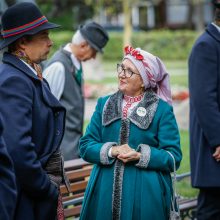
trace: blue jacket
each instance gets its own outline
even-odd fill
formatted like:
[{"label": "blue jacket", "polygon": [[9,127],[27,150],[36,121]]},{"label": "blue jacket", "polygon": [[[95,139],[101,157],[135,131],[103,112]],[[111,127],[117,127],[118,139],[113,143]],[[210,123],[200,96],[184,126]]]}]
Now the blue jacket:
[{"label": "blue jacket", "polygon": [[58,190],[56,186],[52,183],[44,169],[48,159],[59,147],[63,135],[64,125],[65,110],[49,90],[46,81],[40,81],[28,66],[11,54],[5,53],[3,57],[3,63],[0,67],[0,101],[1,99],[0,111],[3,117],[4,129],[3,135],[10,154],[14,163],[18,192],[18,198],[16,208],[15,219],[28,220],[36,219],[39,220],[54,220],[57,212]]},{"label": "blue jacket", "polygon": [[202,35],[198,39],[193,47],[189,60],[189,80],[190,102],[190,153],[191,161],[192,183],[193,187],[220,187],[220,163],[216,162],[212,155],[214,153],[216,146],[220,146],[220,135],[219,131],[220,127],[220,34],[216,28],[211,23]]},{"label": "blue jacket", "polygon": [[6,148],[5,143],[2,137],[2,134],[3,130],[1,116],[0,118],[0,199],[0,219],[8,220],[12,220],[15,209],[16,201],[16,197],[17,195],[16,191],[15,176],[13,167],[12,162],[9,156]]}]

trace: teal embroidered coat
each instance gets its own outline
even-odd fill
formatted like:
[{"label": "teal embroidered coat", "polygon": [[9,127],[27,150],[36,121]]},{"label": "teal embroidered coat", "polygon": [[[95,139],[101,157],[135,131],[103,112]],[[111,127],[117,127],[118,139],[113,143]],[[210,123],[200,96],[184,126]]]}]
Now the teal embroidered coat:
[{"label": "teal embroidered coat", "polygon": [[[168,104],[157,97],[150,89],[144,96],[142,100],[127,119],[122,119],[122,93],[118,92],[110,96],[104,97],[99,99],[96,109],[88,126],[85,134],[80,141],[80,151],[81,157],[85,160],[95,164],[86,191],[80,218],[82,220],[153,220],[161,220],[169,219],[169,215],[171,203],[172,186],[170,175],[174,167],[173,160],[168,151],[174,156],[177,169],[179,167],[182,156],[180,148],[180,141],[178,129],[172,107]],[[119,160],[108,157],[108,150],[114,145],[123,144],[126,143],[135,150],[141,152],[141,157],[139,161],[132,162],[124,164]],[[147,110],[138,115],[138,110],[145,108]]]}]

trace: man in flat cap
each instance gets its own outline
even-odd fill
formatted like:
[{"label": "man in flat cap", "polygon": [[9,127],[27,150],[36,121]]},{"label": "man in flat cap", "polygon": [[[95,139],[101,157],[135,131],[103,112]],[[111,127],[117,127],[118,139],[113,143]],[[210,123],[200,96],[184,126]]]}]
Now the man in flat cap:
[{"label": "man in flat cap", "polygon": [[19,220],[47,220],[64,219],[61,198],[59,190],[59,186],[64,179],[61,162],[60,144],[64,130],[64,124],[65,110],[50,91],[48,85],[43,78],[39,63],[46,59],[52,45],[53,44],[49,37],[49,29],[58,28],[58,25],[48,22],[47,18],[43,15],[35,4],[25,2],[16,4],[8,8],[4,13],[2,17],[2,35],[3,39],[0,43],[0,49],[8,47],[8,52],[4,53],[2,63],[0,66],[0,113],[2,113],[4,129],[3,136],[9,153],[14,164],[16,179],[18,197],[16,203],[15,215],[14,219]]},{"label": "man in flat cap", "polygon": [[97,52],[104,52],[102,50],[108,41],[108,35],[102,26],[95,22],[91,22],[80,26],[76,33],[72,36],[72,42],[67,44],[65,47],[56,52],[47,64],[47,67],[43,73],[49,84],[52,92],[66,109],[66,120],[64,137],[61,144],[61,149],[65,160],[70,160],[79,157],[78,143],[83,131],[84,103],[83,87],[82,62],[96,57]]},{"label": "man in flat cap", "polygon": [[220,0],[214,0],[213,3],[216,8],[214,20],[211,24],[209,24],[204,33],[198,38],[193,47],[189,59],[189,81],[190,103],[190,148],[191,170],[191,174],[192,186],[199,189],[197,217],[198,220],[220,220],[220,135],[219,131],[220,127]]}]

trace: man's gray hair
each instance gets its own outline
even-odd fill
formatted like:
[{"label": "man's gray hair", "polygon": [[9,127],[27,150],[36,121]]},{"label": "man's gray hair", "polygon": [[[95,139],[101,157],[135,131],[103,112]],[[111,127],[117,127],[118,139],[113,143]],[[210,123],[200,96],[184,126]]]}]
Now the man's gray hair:
[{"label": "man's gray hair", "polygon": [[78,45],[81,43],[86,41],[84,37],[82,35],[78,29],[74,35],[73,35],[72,39],[72,43]]}]

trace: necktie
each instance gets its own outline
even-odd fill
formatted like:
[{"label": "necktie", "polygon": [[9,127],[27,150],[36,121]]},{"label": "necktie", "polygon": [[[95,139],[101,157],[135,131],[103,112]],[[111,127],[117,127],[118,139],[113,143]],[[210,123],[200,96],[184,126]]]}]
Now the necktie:
[{"label": "necktie", "polygon": [[82,66],[80,63],[80,67],[76,72],[75,76],[77,81],[79,85],[81,85],[82,79]]},{"label": "necktie", "polygon": [[43,80],[42,71],[41,67],[39,67],[41,66],[37,64],[30,60],[30,58],[22,51],[18,50],[12,53],[14,54],[14,55],[28,64],[36,71],[37,75],[40,80]]}]

